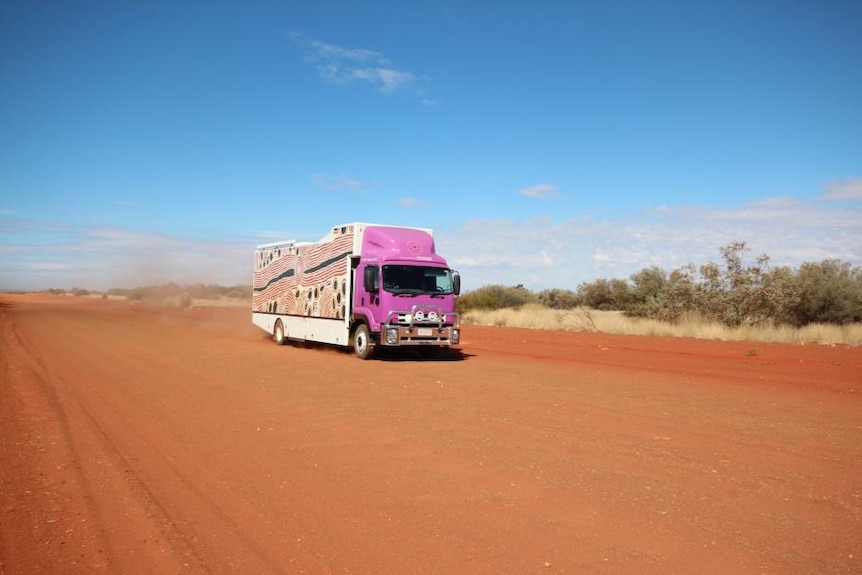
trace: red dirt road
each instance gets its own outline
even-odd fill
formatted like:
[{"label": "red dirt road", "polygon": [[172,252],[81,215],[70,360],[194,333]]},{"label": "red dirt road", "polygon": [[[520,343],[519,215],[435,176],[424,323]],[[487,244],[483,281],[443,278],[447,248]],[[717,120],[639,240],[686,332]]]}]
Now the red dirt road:
[{"label": "red dirt road", "polygon": [[365,362],[327,347],[275,346],[251,322],[245,309],[173,309],[89,299],[0,295],[0,574],[46,573],[542,574],[757,574],[862,573],[862,349],[559,333],[465,326],[462,357],[443,362],[387,358]]}]

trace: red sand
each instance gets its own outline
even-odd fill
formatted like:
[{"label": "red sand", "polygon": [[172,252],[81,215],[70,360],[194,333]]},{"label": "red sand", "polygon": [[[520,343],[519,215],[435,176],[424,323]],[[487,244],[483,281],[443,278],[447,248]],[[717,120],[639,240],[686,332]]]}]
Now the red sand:
[{"label": "red sand", "polygon": [[512,574],[539,573],[613,574],[862,573],[862,348],[719,342],[465,326],[461,354],[438,361],[388,357],[367,362],[326,346],[276,346],[252,324],[245,309],[179,309],[70,297],[0,296],[0,573],[245,573]]}]

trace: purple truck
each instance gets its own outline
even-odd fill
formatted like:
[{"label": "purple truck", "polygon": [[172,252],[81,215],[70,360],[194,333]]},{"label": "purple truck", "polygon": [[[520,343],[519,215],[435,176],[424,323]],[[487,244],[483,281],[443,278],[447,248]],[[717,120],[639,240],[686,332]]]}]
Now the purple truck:
[{"label": "purple truck", "polygon": [[425,357],[434,357],[440,350],[460,344],[460,321],[455,309],[455,300],[460,291],[460,278],[435,251],[433,233],[430,229],[359,223],[352,223],[334,227],[318,242],[283,241],[261,245],[255,249],[254,262],[252,322],[272,336],[279,346],[290,340],[319,342],[353,348],[358,358],[369,359],[377,348],[397,348],[412,347]]}]

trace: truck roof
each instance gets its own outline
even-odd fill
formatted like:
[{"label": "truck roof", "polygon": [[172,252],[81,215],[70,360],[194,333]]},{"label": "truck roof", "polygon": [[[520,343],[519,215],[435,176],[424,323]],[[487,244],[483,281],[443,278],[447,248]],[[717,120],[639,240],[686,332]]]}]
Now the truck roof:
[{"label": "truck roof", "polygon": [[[355,232],[360,232],[369,227],[378,227],[416,230],[426,232],[433,238],[433,230],[430,228],[386,224],[382,224],[358,222],[349,223],[333,226],[328,234],[319,240],[320,242],[324,241],[333,234],[343,233],[348,228],[352,226]],[[278,247],[299,247],[312,244],[318,242],[307,242],[309,241],[298,242],[295,240],[281,240],[257,245],[256,250]]]}]

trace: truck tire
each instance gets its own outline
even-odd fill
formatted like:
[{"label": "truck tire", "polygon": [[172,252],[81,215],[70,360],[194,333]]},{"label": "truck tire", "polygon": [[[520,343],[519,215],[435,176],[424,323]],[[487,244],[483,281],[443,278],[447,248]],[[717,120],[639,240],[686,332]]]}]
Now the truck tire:
[{"label": "truck tire", "polygon": [[276,344],[280,346],[285,344],[286,338],[284,328],[281,320],[279,319],[275,322],[273,338]]},{"label": "truck tire", "polygon": [[373,344],[367,324],[359,324],[356,328],[353,339],[355,353],[358,358],[363,359],[369,359],[373,352]]}]

